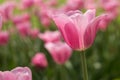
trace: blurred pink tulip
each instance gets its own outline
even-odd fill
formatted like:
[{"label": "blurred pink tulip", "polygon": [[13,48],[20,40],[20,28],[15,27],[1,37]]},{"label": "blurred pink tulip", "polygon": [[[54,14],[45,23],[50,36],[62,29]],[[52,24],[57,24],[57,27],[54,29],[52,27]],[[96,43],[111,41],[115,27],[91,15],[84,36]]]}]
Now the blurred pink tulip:
[{"label": "blurred pink tulip", "polygon": [[96,34],[99,29],[99,26],[98,25],[101,20],[105,17],[107,16],[103,15],[101,16],[95,17],[95,12],[97,12],[93,9],[86,11],[83,15],[82,12],[78,11],[71,11],[65,14],[66,13],[61,13],[57,14],[52,16],[54,17],[52,17],[58,28],[61,32],[65,40],[70,47],[76,50],[78,50],[82,51],[86,49],[92,45],[94,41]]},{"label": "blurred pink tulip", "polygon": [[4,45],[8,43],[9,39],[9,33],[6,31],[1,31],[0,34],[0,45]]},{"label": "blurred pink tulip", "polygon": [[39,68],[43,69],[47,67],[48,65],[47,59],[46,58],[44,54],[45,53],[36,53],[34,57],[32,59],[32,64]]},{"label": "blurred pink tulip", "polygon": [[39,17],[40,21],[42,24],[43,25],[46,27],[48,27],[50,25],[50,21],[49,14],[48,16],[49,11],[48,7],[46,5],[42,5],[44,6],[41,6],[41,8],[39,12],[37,12],[37,16]]},{"label": "blurred pink tulip", "polygon": [[6,71],[2,72],[0,70],[0,80],[32,80],[32,75],[31,70],[27,67],[18,67],[10,71]]},{"label": "blurred pink tulip", "polygon": [[116,16],[114,16],[110,13],[106,13],[106,17],[100,21],[99,25],[100,29],[100,30],[105,31],[108,25],[115,17]]},{"label": "blurred pink tulip", "polygon": [[76,10],[81,9],[84,5],[84,0],[67,0],[66,4],[63,6],[63,10],[65,11]]},{"label": "blurred pink tulip", "polygon": [[64,64],[70,57],[72,53],[72,49],[65,43],[61,42],[54,43],[50,42],[45,44],[45,48],[48,50],[52,57],[54,61],[58,64]]},{"label": "blurred pink tulip", "polygon": [[56,6],[58,4],[58,0],[49,0],[45,3],[49,6]]},{"label": "blurred pink tulip", "polygon": [[33,6],[35,2],[34,0],[22,0],[22,3],[21,8],[24,9],[29,8]]},{"label": "blurred pink tulip", "polygon": [[21,36],[28,36],[30,32],[31,28],[31,27],[30,23],[22,23],[24,24],[20,24],[16,26],[16,27],[18,31]]},{"label": "blurred pink tulip", "polygon": [[59,31],[46,31],[45,33],[41,33],[37,36],[45,42],[55,42],[60,41],[61,37],[61,35]]},{"label": "blurred pink tulip", "polygon": [[34,39],[38,37],[39,31],[36,27],[35,29],[31,29],[30,32],[31,39],[32,38]]},{"label": "blurred pink tulip", "polygon": [[5,22],[12,18],[13,14],[13,13],[14,8],[15,10],[16,4],[15,2],[11,2],[9,1],[5,3],[0,6],[0,12],[2,13],[3,21],[4,22]]},{"label": "blurred pink tulip", "polygon": [[118,8],[119,4],[118,0],[100,0],[101,2],[101,6],[107,11],[112,11],[112,13],[114,9],[115,10]]},{"label": "blurred pink tulip", "polygon": [[85,3],[84,7],[87,9],[94,9],[98,7],[96,5],[98,4],[94,1],[96,0],[86,0]]},{"label": "blurred pink tulip", "polygon": [[13,23],[17,25],[17,24],[21,23],[25,23],[30,21],[30,15],[26,13],[22,15],[20,15],[14,16],[12,19]]},{"label": "blurred pink tulip", "polygon": [[3,19],[1,12],[0,15],[0,31],[2,29]]}]

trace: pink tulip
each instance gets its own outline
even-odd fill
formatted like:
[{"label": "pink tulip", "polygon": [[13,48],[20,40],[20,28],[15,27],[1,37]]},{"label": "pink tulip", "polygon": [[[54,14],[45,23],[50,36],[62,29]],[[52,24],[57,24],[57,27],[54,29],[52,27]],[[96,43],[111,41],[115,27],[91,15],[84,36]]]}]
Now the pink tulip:
[{"label": "pink tulip", "polygon": [[66,44],[61,42],[54,43],[50,42],[51,43],[46,43],[45,46],[46,49],[48,50],[52,57],[54,61],[58,64],[64,64],[70,57],[72,53],[72,49]]},{"label": "pink tulip", "polygon": [[13,14],[13,10],[15,9],[16,5],[16,3],[14,2],[7,2],[3,4],[0,6],[0,11],[2,14],[3,18],[3,22],[5,22],[12,18]]},{"label": "pink tulip", "polygon": [[112,13],[106,13],[106,18],[102,19],[99,24],[100,30],[105,31],[108,25],[115,17]]},{"label": "pink tulip", "polygon": [[2,29],[3,19],[1,12],[0,15],[0,31]]},{"label": "pink tulip", "polygon": [[84,7],[87,9],[94,9],[98,6],[96,6],[97,2],[96,4],[95,0],[86,0],[85,3]]},{"label": "pink tulip", "polygon": [[58,4],[58,0],[50,0],[49,2],[49,0],[45,3],[49,6],[56,6]]},{"label": "pink tulip", "polygon": [[0,34],[0,45],[4,45],[8,43],[9,37],[9,33],[6,31],[1,31]]},{"label": "pink tulip", "polygon": [[13,23],[16,25],[21,23],[25,23],[30,21],[30,15],[26,13],[25,14],[14,16],[12,19]]},{"label": "pink tulip", "polygon": [[101,5],[106,11],[110,11],[114,12],[114,10],[116,10],[119,4],[120,3],[116,0],[99,0],[101,1]]},{"label": "pink tulip", "polygon": [[34,57],[32,59],[32,64],[39,68],[46,68],[48,65],[47,59],[46,58],[44,54],[45,53],[36,53]]},{"label": "pink tulip", "polygon": [[46,31],[45,33],[41,33],[37,36],[45,42],[55,42],[60,41],[61,37],[61,35],[59,31]]},{"label": "pink tulip", "polygon": [[28,36],[31,29],[30,30],[31,26],[30,23],[22,23],[24,24],[20,24],[16,26],[18,31],[21,36]]},{"label": "pink tulip", "polygon": [[0,80],[32,80],[32,75],[31,70],[27,67],[18,67],[10,71],[6,71],[2,72],[0,70]]},{"label": "pink tulip", "polygon": [[96,34],[99,29],[98,25],[101,20],[106,16],[104,15],[96,17],[95,16],[95,11],[94,9],[92,10],[93,9],[86,11],[83,15],[82,12],[78,11],[71,11],[65,14],[66,13],[61,13],[54,15],[52,16],[54,17],[52,17],[58,28],[61,32],[65,40],[70,47],[76,50],[78,50],[82,51],[86,49],[92,45],[94,41]]},{"label": "pink tulip", "polygon": [[22,3],[21,8],[24,9],[32,7],[34,4],[35,3],[34,0],[22,0]]},{"label": "pink tulip", "polygon": [[82,8],[84,4],[84,0],[67,0],[66,4],[63,6],[63,9],[64,11],[77,10]]},{"label": "pink tulip", "polygon": [[50,21],[49,14],[48,16],[49,11],[48,7],[46,5],[42,5],[44,6],[41,6],[41,8],[40,12],[37,13],[38,18],[39,16],[40,21],[42,24],[43,25],[46,27],[48,27],[50,25]]}]

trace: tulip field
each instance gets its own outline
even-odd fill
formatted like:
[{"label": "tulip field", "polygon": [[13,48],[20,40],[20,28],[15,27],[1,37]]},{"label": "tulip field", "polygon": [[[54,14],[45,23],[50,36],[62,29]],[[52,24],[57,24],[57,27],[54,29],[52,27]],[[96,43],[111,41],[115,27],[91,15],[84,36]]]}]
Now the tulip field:
[{"label": "tulip field", "polygon": [[0,0],[0,80],[120,80],[120,0]]}]

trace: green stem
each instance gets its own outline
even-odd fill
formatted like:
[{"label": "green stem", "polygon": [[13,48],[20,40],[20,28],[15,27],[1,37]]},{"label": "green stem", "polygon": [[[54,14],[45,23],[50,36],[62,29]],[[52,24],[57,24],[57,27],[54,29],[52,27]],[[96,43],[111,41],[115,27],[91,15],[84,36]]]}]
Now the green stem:
[{"label": "green stem", "polygon": [[83,53],[80,53],[81,59],[82,70],[83,76],[83,80],[88,80],[88,76],[87,69],[86,59],[85,52],[81,52]]}]

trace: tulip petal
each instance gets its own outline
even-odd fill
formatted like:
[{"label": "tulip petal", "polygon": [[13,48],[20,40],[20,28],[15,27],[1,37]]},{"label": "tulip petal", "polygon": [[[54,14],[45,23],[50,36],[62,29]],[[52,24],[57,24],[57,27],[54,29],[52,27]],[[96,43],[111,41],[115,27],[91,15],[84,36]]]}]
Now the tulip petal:
[{"label": "tulip petal", "polygon": [[8,71],[4,71],[6,72],[3,72],[3,80],[16,80],[16,76],[12,73]]},{"label": "tulip petal", "polygon": [[106,15],[101,15],[103,16],[100,16],[96,18],[90,23],[86,29],[85,33],[84,34],[84,42],[85,48],[87,48],[91,46],[95,38],[96,34],[99,29],[99,23],[105,16]]},{"label": "tulip petal", "polygon": [[77,10],[75,11],[70,11],[66,13],[69,17],[70,16],[76,14],[83,14],[81,11]]},{"label": "tulip petal", "polygon": [[[67,42],[68,45],[69,45],[71,48],[73,48],[73,49],[79,49],[79,37],[80,35],[78,35],[78,32],[74,24],[72,24],[71,22],[67,23],[64,28],[64,32],[63,33],[64,33],[63,35],[66,35],[64,36],[65,41]],[[62,31],[63,31],[63,30]]]},{"label": "tulip petal", "polygon": [[96,10],[94,9],[90,10],[89,10],[85,12],[84,16],[86,16],[88,20],[88,22],[95,18],[95,16]]},{"label": "tulip petal", "polygon": [[0,80],[3,80],[3,75],[1,71],[0,72]]},{"label": "tulip petal", "polygon": [[70,20],[68,16],[64,14],[57,14],[59,15],[55,15],[52,17],[54,21],[59,29],[64,27],[66,23],[68,23]]},{"label": "tulip petal", "polygon": [[78,45],[79,42],[77,30],[75,29],[75,25],[69,20],[71,20],[67,15],[63,14],[61,14],[54,16],[53,19],[55,22],[60,31],[68,45],[74,49],[79,48],[79,43]]},{"label": "tulip petal", "polygon": [[32,74],[29,68],[25,67],[24,68],[20,67],[16,67],[18,68],[13,69],[11,72],[15,74],[17,78],[17,80],[32,80]]}]

